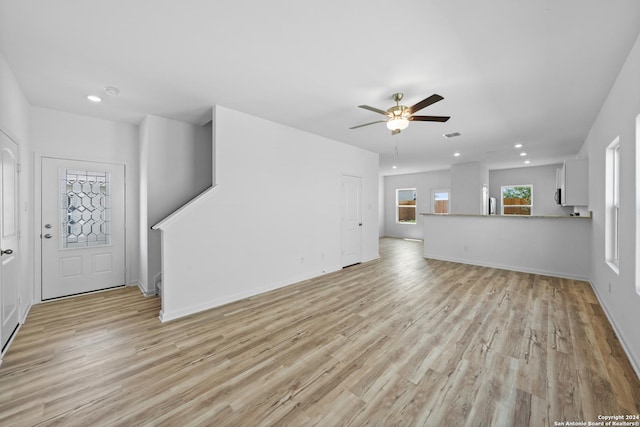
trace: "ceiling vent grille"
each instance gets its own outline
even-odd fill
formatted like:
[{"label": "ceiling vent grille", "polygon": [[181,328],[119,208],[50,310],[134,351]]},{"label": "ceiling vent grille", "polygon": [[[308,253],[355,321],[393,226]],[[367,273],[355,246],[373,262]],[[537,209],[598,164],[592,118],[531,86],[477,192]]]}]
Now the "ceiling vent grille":
[{"label": "ceiling vent grille", "polygon": [[443,136],[446,138],[451,138],[456,137],[462,135],[458,132],[454,132],[452,133],[444,134]]}]

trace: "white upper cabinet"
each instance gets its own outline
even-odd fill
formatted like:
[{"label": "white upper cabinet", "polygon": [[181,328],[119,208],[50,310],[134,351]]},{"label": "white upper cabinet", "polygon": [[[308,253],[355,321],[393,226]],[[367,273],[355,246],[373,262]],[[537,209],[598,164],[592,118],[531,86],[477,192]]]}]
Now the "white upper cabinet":
[{"label": "white upper cabinet", "polygon": [[565,161],[559,175],[559,187],[561,191],[561,204],[564,206],[588,206],[588,159],[573,159]]}]

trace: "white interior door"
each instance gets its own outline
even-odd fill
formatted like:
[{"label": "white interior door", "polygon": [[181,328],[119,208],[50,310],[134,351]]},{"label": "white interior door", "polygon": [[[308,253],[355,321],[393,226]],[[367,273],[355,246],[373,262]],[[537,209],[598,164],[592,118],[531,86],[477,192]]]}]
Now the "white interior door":
[{"label": "white interior door", "polygon": [[345,175],[342,177],[341,194],[341,259],[343,267],[362,262],[362,202],[361,197],[362,187],[361,178]]},{"label": "white interior door", "polygon": [[17,156],[18,146],[0,130],[0,204],[0,295],[0,316],[2,324],[0,330],[0,350],[4,348],[19,322],[19,276],[18,247],[18,225]]},{"label": "white interior door", "polygon": [[42,213],[41,236],[42,264],[42,300],[49,299],[113,287],[125,284],[125,202],[124,165],[109,164],[50,158],[42,158]]}]

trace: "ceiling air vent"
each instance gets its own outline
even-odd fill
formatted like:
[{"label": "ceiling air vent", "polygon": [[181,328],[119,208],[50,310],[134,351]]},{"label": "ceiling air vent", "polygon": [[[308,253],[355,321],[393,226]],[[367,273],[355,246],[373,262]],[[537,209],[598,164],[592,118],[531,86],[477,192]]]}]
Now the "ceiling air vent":
[{"label": "ceiling air vent", "polygon": [[451,138],[456,137],[462,135],[458,132],[454,132],[452,133],[444,134],[443,136],[446,138]]}]

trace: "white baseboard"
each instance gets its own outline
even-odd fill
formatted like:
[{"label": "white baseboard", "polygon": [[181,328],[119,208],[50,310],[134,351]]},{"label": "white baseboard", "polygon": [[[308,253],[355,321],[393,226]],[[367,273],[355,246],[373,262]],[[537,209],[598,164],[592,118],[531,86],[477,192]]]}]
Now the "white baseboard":
[{"label": "white baseboard", "polygon": [[364,263],[380,259],[380,255],[378,253],[376,256],[370,257],[362,260],[362,263]]},{"label": "white baseboard", "polygon": [[255,288],[224,297],[170,312],[165,313],[164,309],[160,311],[160,321],[165,322],[173,320],[234,302],[285,287],[321,276],[332,273],[342,268],[333,268],[331,269],[297,278],[292,281],[288,281],[258,288]]},{"label": "white baseboard", "polygon": [[585,281],[589,283],[595,294],[607,318],[623,348],[638,378],[640,378],[640,362],[634,356],[630,349],[624,336],[615,323],[602,299],[597,287],[586,277],[576,276],[560,272],[545,271],[541,270],[520,268],[518,267],[476,262],[467,260],[440,257],[425,255],[425,258],[474,265],[515,271],[571,279]]},{"label": "white baseboard", "polygon": [[135,286],[137,285],[140,291],[145,297],[149,297],[157,295],[155,289],[148,291],[143,288],[141,283],[139,282],[134,282],[136,283],[132,283],[131,286]]},{"label": "white baseboard", "polygon": [[4,348],[4,350],[0,355],[0,365],[1,367],[3,357],[8,351],[11,346],[11,345],[17,336],[23,324],[23,322],[19,322],[15,330],[7,343]]},{"label": "white baseboard", "polygon": [[478,261],[465,259],[445,257],[429,254],[424,254],[424,258],[458,263],[493,268],[513,271],[525,273],[541,275],[562,278],[585,281],[589,281],[588,276],[576,275],[570,273],[553,271],[531,268],[493,263],[482,262]]},{"label": "white baseboard", "polygon": [[622,346],[624,351],[628,358],[638,378],[640,379],[640,361],[635,358],[633,353],[631,352],[624,335],[622,333],[617,326],[604,303],[602,298],[597,287],[589,280],[589,283],[595,294],[597,298],[599,303],[603,310],[610,324]]},{"label": "white baseboard", "polygon": [[24,324],[25,323],[31,308],[32,308],[33,304],[29,304],[26,310],[25,310],[24,314],[20,320],[19,319],[20,324]]}]

